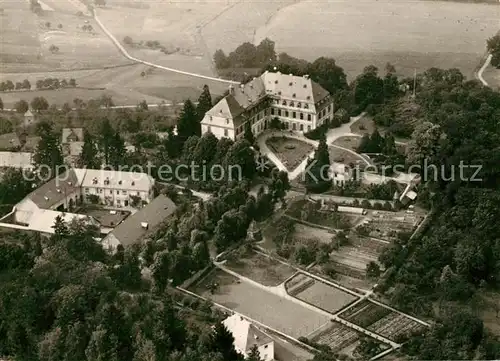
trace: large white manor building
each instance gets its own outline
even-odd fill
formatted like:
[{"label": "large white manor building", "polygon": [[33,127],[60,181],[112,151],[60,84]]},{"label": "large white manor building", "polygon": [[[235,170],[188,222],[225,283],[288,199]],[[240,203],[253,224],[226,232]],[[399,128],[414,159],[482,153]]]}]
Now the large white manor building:
[{"label": "large white manor building", "polygon": [[211,132],[218,138],[226,137],[235,140],[243,136],[246,122],[250,122],[253,133],[256,135],[268,128],[272,119],[277,117],[284,125],[286,129],[304,132],[311,131],[333,117],[334,109],[333,99],[329,93],[306,75],[302,76],[287,75],[279,72],[265,72],[259,77],[239,86],[230,86],[229,94],[221,100],[206,113],[201,123],[203,133]]}]

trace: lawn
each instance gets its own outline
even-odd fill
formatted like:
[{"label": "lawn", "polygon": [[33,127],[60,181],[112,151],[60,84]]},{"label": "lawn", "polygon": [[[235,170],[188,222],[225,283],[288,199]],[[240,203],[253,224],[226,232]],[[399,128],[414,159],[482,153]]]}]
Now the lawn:
[{"label": "lawn", "polygon": [[272,18],[267,24],[256,31],[255,43],[268,36],[275,41],[278,49],[308,60],[313,60],[320,56],[333,56],[339,65],[345,69],[350,79],[361,73],[365,66],[373,64],[383,71],[386,62],[394,64],[399,75],[412,76],[415,69],[421,71],[431,67],[450,68],[456,67],[462,70],[467,77],[471,78],[473,73],[485,51],[485,39],[495,34],[498,30],[498,20],[500,16],[500,7],[483,4],[448,2],[374,0],[361,2],[357,1],[340,0],[318,2],[304,1],[285,8]]},{"label": "lawn", "polygon": [[359,146],[361,142],[362,137],[352,136],[344,136],[337,138],[333,143],[333,145],[335,145],[339,146],[356,151]]},{"label": "lawn", "polygon": [[289,172],[295,170],[302,162],[305,159],[314,151],[314,147],[312,145],[296,139],[283,136],[281,137],[272,137],[266,140],[266,144],[280,160]]},{"label": "lawn", "polygon": [[[306,336],[327,322],[329,318],[321,313],[302,306],[292,301],[283,298],[275,294],[246,282],[237,280],[237,278],[217,269],[210,274],[196,287],[192,288],[192,291],[213,301],[231,309],[288,335],[297,338],[301,336]],[[206,286],[214,283],[218,283],[218,287],[213,294],[207,288]]]},{"label": "lawn", "polygon": [[330,146],[329,149],[329,154],[331,162],[342,163],[348,165],[355,165],[353,166],[359,165],[360,169],[367,165],[367,164],[362,156],[358,154],[354,154],[346,150]]},{"label": "lawn", "polygon": [[248,255],[245,255],[244,258],[231,259],[226,262],[225,266],[243,276],[249,278],[266,286],[277,286],[296,273],[297,270],[288,265],[256,252],[253,252]]},{"label": "lawn", "polygon": [[[358,298],[342,290],[323,282],[302,274],[298,274],[287,283],[287,292],[294,297],[333,314],[357,299]],[[301,280],[298,282],[294,280],[296,278]]]}]

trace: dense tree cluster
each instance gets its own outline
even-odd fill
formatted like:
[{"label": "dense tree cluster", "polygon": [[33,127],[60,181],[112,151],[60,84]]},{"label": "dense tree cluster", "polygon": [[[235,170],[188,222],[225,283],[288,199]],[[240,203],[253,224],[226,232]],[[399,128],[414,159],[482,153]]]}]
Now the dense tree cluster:
[{"label": "dense tree cluster", "polygon": [[10,80],[4,81],[0,83],[0,92],[6,91],[19,90],[30,90],[31,88],[31,83],[26,79],[22,82],[16,82],[15,84]]},{"label": "dense tree cluster", "polygon": [[[500,106],[500,93],[483,86],[478,81],[467,81],[456,69],[444,70],[432,68],[421,75],[416,99],[425,120],[417,125],[409,145],[408,160],[414,164],[427,164],[428,168],[422,168],[423,183],[420,188],[419,201],[433,210],[429,225],[412,239],[404,238],[396,242],[380,256],[380,261],[387,269],[380,285],[395,305],[415,313],[432,314],[432,302],[438,301],[445,306],[448,301],[468,302],[473,294],[483,287],[497,288],[500,275],[500,244],[498,240],[499,228],[496,219],[500,216],[499,167],[500,151],[498,147],[499,135],[497,124]],[[482,342],[482,324],[472,317],[457,321],[452,318],[436,328],[410,350],[421,358],[431,357],[462,359],[471,357]],[[447,322],[470,322],[468,324],[451,326]],[[465,347],[454,347],[457,342]],[[475,335],[466,336],[469,331]],[[498,345],[495,352],[498,359]]]},{"label": "dense tree cluster", "polygon": [[43,89],[48,89],[53,90],[63,88],[72,87],[76,87],[77,84],[75,79],[72,78],[68,80],[64,79],[52,78],[47,78],[45,79],[41,79],[36,81],[36,88],[40,90]]},{"label": "dense tree cluster", "polygon": [[218,69],[235,68],[261,68],[275,61],[276,61],[275,44],[274,42],[267,38],[262,40],[260,44],[256,46],[248,42],[243,43],[227,56],[222,49],[217,50],[214,55],[214,60],[215,64]]},{"label": "dense tree cluster", "polygon": [[[212,311],[210,306],[181,297],[171,288],[161,292],[141,277],[141,265],[140,249],[132,247],[120,251],[114,256],[107,255],[95,240],[96,230],[82,223],[64,224],[59,218],[55,226],[55,234],[46,241],[37,236],[17,235],[17,242],[0,242],[0,304],[0,355],[15,359],[45,361],[53,360],[68,361],[123,360],[146,361],[164,360],[173,361],[231,361],[244,360],[233,348],[233,337],[220,322],[221,315]],[[160,266],[161,252],[155,258],[153,270]]]}]

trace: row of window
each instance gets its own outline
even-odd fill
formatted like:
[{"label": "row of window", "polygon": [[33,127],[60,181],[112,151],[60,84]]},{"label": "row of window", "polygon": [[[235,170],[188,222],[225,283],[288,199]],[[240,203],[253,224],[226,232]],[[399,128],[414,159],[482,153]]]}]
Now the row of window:
[{"label": "row of window", "polygon": [[[300,108],[309,109],[309,105],[306,103],[303,104],[299,102],[296,103],[292,101],[288,102],[286,100],[282,100],[282,103],[281,103],[283,106],[287,106]],[[280,101],[279,99],[275,99],[274,103],[276,104],[280,104]]]},{"label": "row of window", "polygon": [[[119,191],[121,190],[116,190],[116,194],[119,195],[120,195],[120,191],[122,195],[127,195],[127,191],[125,190]],[[97,188],[97,193],[101,194],[105,193],[103,188]],[[85,194],[89,194],[90,192],[90,188],[85,188]],[[111,194],[112,195],[114,191],[113,190],[109,190],[109,194]],[[136,193],[137,196],[140,196],[140,192],[138,190]]]},{"label": "row of window", "polygon": [[[292,111],[294,112],[290,112],[286,110],[277,109],[271,108],[271,115],[277,115],[279,116],[290,117],[290,113],[292,118],[297,119],[297,113],[298,112]],[[298,119],[303,120],[304,120],[304,113],[300,112],[301,113],[298,113],[299,116]],[[307,120],[310,121],[312,120],[312,116],[311,114],[307,114]]]}]

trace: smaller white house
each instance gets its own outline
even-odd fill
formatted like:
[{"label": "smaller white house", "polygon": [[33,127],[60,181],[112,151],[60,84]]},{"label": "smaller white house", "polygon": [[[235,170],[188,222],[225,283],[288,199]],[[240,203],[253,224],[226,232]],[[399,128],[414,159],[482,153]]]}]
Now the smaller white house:
[{"label": "smaller white house", "polygon": [[352,172],[349,166],[342,163],[333,162],[330,167],[330,176],[334,185],[337,186],[344,186],[348,181],[352,180],[353,177]]},{"label": "smaller white house", "polygon": [[234,344],[236,351],[247,357],[251,349],[255,345],[257,345],[261,360],[266,361],[270,361],[274,360],[274,341],[266,334],[251,323],[239,315],[235,314],[224,320],[223,323],[227,329],[231,332],[234,338]]}]

